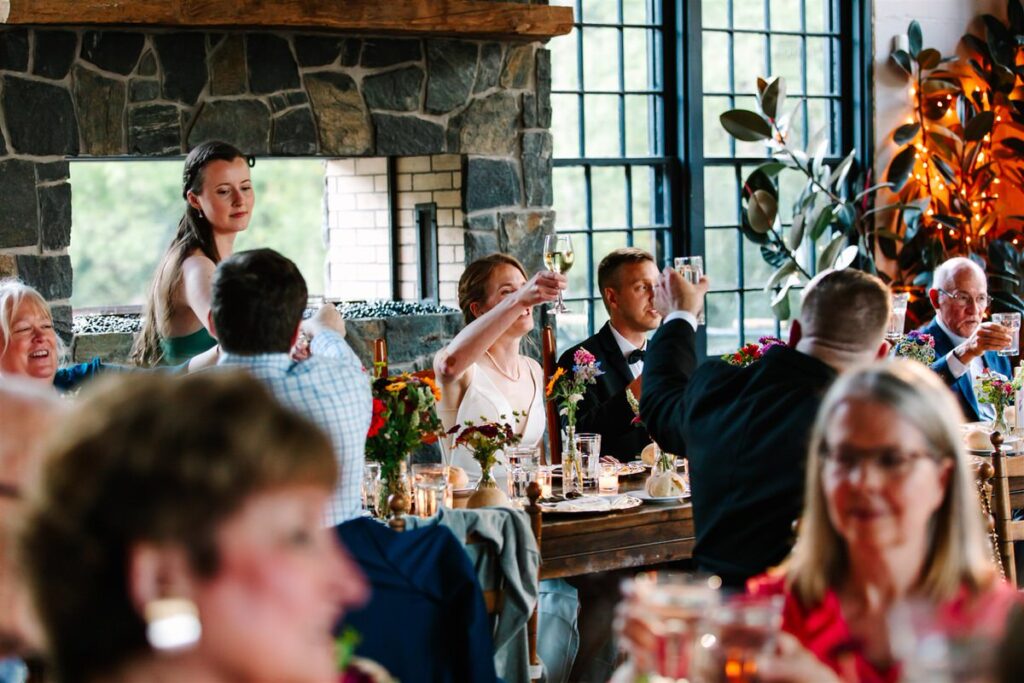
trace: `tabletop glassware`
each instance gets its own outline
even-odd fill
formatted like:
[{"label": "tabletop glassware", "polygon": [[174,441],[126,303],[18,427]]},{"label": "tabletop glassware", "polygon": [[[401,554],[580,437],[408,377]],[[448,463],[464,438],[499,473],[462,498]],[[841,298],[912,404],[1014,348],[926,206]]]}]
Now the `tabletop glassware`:
[{"label": "tabletop glassware", "polygon": [[597,480],[598,482],[598,494],[614,494],[618,493],[619,487],[619,481],[618,476],[620,465],[612,463],[600,463]]},{"label": "tabletop glassware", "polygon": [[[571,237],[568,235],[550,234],[545,237],[544,248],[544,262],[549,271],[565,275],[572,267],[575,259]],[[564,304],[561,290],[559,289],[556,304],[548,311],[553,314],[559,314],[572,312]]]},{"label": "tabletop glassware", "polygon": [[[688,257],[676,257],[674,260],[674,267],[688,282],[697,285],[704,273],[704,265],[702,256],[690,256]],[[697,324],[701,325],[705,324],[705,315],[703,305],[697,316]]]},{"label": "tabletop glassware", "polygon": [[380,478],[381,468],[380,463],[367,461],[364,464],[361,492],[363,507],[374,517],[379,517],[380,491]]},{"label": "tabletop glassware", "polygon": [[[453,494],[449,476],[449,466],[444,463],[417,463],[412,465],[412,477],[414,492],[413,503],[417,516],[431,516],[436,513],[436,508],[440,506],[452,507],[453,501]],[[439,500],[434,500],[432,491],[441,488],[441,495]],[[425,509],[434,510],[426,514],[421,513],[421,497]],[[421,482],[425,484],[422,492],[417,486]],[[428,487],[427,483],[433,487]]]},{"label": "tabletop glassware", "polygon": [[517,446],[505,449],[505,455],[509,463],[508,484],[508,492],[510,499],[522,502],[527,501],[527,488],[530,483],[538,481],[539,461],[539,448],[527,446]]},{"label": "tabletop glassware", "polygon": [[577,433],[574,435],[577,451],[581,457],[585,475],[587,481],[592,482],[596,487],[598,475],[601,453],[601,434],[595,433]]},{"label": "tabletop glassware", "polygon": [[904,336],[905,317],[907,309],[909,297],[909,293],[903,292],[898,292],[891,295],[891,312],[887,326],[885,337],[889,342],[894,343],[898,342]]},{"label": "tabletop glassware", "polygon": [[718,577],[668,571],[642,573],[622,582],[622,591],[626,601],[626,636],[628,640],[631,631],[644,633],[630,649],[636,673],[653,680],[677,683],[695,680],[693,664],[698,639],[703,631],[701,624],[704,617],[721,603],[720,581]]},{"label": "tabletop glassware", "polygon": [[1021,313],[993,313],[991,316],[991,321],[1010,330],[1011,334],[1011,340],[1010,345],[997,351],[998,355],[1003,356],[1016,356],[1019,352],[1019,336],[1021,324]]}]

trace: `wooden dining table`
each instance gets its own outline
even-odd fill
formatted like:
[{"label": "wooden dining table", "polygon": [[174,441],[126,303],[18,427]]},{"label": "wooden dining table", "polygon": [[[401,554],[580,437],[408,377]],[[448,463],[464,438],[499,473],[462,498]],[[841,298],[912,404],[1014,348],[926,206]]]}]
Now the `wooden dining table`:
[{"label": "wooden dining table", "polygon": [[[540,542],[541,558],[540,579],[564,578],[613,570],[636,568],[690,558],[695,540],[692,505],[686,500],[665,504],[646,503],[632,509],[596,514],[545,513],[542,517]],[[643,487],[643,481],[622,480],[620,494]]]}]

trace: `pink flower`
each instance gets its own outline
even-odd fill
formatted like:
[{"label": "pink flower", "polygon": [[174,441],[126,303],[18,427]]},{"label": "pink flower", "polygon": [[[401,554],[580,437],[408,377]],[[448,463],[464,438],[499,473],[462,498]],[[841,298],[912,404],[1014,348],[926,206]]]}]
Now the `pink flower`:
[{"label": "pink flower", "polygon": [[596,357],[584,348],[580,347],[574,354],[574,363],[580,366],[596,363]]}]

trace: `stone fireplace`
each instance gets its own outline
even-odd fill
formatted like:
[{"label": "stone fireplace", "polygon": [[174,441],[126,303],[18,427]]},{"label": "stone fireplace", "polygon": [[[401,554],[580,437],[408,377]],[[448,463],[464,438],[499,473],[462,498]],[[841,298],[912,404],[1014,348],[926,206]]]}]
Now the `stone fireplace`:
[{"label": "stone fireplace", "polygon": [[[74,229],[68,159],[92,157],[180,157],[201,140],[223,139],[254,155],[323,157],[338,175],[353,174],[360,165],[378,173],[391,165],[394,185],[386,189],[385,217],[366,225],[345,225],[344,210],[334,217],[326,210],[324,231],[340,242],[328,246],[341,254],[347,251],[346,239],[370,240],[398,259],[391,290],[411,300],[418,294],[408,283],[415,256],[407,241],[411,207],[426,195],[447,222],[437,228],[442,251],[443,299],[449,299],[463,263],[499,248],[518,257],[532,269],[541,268],[540,247],[544,233],[552,231],[550,53],[535,41],[426,37],[379,37],[299,30],[186,30],[135,28],[0,26],[0,277],[15,275],[39,289],[53,305],[58,331],[70,337],[73,273],[67,251]],[[444,338],[453,333],[453,322],[438,325]]]}]

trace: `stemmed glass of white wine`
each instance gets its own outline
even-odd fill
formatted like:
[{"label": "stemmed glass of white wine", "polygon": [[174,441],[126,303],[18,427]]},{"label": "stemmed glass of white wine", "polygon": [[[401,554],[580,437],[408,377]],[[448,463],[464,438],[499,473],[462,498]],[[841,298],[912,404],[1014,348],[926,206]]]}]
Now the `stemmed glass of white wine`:
[{"label": "stemmed glass of white wine", "polygon": [[[570,235],[549,234],[545,237],[544,250],[544,262],[549,271],[561,274],[567,274],[574,262],[574,254],[572,242]],[[559,290],[556,305],[549,310],[553,314],[559,314],[572,312],[564,304],[561,290]]]}]

